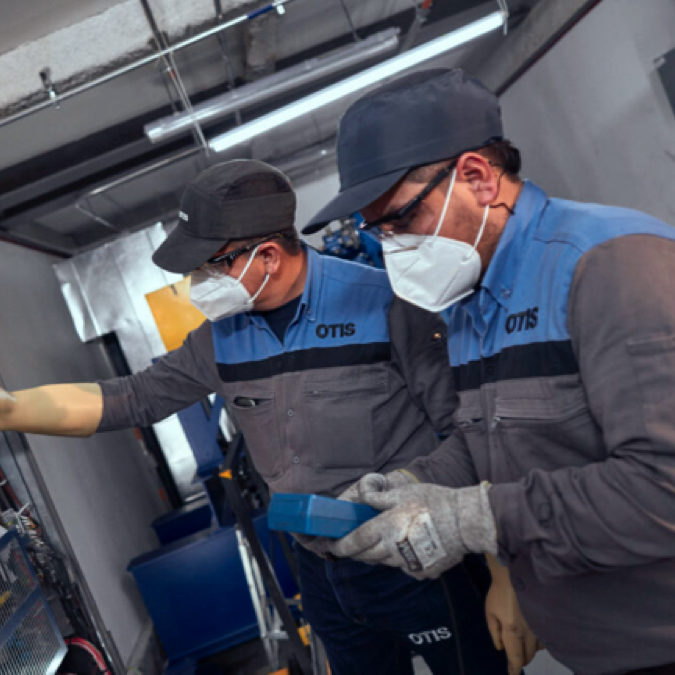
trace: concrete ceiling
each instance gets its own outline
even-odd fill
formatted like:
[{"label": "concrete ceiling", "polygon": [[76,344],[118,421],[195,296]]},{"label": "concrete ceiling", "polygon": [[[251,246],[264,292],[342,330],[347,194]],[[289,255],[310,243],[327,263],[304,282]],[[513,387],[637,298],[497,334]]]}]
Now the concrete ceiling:
[{"label": "concrete ceiling", "polygon": [[0,23],[0,54],[12,51],[23,44],[33,42],[67,27],[78,23],[105,10],[114,5],[119,4],[125,0],[88,0],[84,2],[80,0],[49,0],[49,2],[23,2],[15,0],[0,0],[0,15],[3,19]]},{"label": "concrete ceiling", "polygon": [[[143,135],[143,125],[182,107],[178,94],[164,72],[167,64],[158,60],[93,88],[30,115],[24,112],[48,99],[38,72],[49,66],[57,93],[69,92],[156,50],[152,28],[140,0],[53,0],[39,17],[31,3],[0,0],[0,10],[11,6],[0,29],[4,54],[0,54],[0,223],[0,237],[70,255],[142,225],[173,216],[183,184],[212,162],[238,156],[255,157],[276,163],[302,179],[302,174],[332,160],[330,151],[338,117],[350,100],[345,100],[221,156],[206,156],[191,134],[154,146]],[[246,84],[256,73],[254,67],[278,71],[353,41],[352,24],[361,38],[394,25],[405,34],[413,24],[415,0],[289,0],[284,15],[244,22],[175,54],[175,64],[192,104]],[[216,25],[216,7],[228,20],[264,6],[265,0],[148,0],[154,22],[170,44]],[[415,43],[424,42],[497,9],[493,0],[437,0]],[[504,48],[512,38],[496,33],[445,56],[439,63],[476,70],[499,48]],[[243,122],[327,84],[322,82],[243,112]],[[510,0],[513,29],[539,0]],[[237,122],[232,115],[203,129],[207,137],[233,127]]]}]

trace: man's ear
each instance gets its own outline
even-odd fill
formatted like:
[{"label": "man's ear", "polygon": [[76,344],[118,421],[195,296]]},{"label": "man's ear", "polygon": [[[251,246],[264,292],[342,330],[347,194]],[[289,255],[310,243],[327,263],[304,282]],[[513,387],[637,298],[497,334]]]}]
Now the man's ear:
[{"label": "man's ear", "polygon": [[478,207],[483,208],[493,202],[497,197],[499,193],[499,186],[498,181],[487,159],[477,153],[467,153],[459,159],[457,170],[459,177],[469,185],[476,199]]},{"label": "man's ear", "polygon": [[258,255],[264,263],[266,273],[272,276],[278,273],[281,267],[282,257],[282,253],[281,246],[275,242],[269,242],[261,246],[258,251]]}]

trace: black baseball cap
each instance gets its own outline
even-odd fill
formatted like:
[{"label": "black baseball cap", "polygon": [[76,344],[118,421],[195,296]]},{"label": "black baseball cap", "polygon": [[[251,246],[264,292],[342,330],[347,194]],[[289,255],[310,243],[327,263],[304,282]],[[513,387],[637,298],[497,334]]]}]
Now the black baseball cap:
[{"label": "black baseball cap", "polygon": [[337,141],[337,156],[340,181],[340,193],[302,229],[304,235],[314,233],[331,221],[359,211],[377,199],[391,188],[412,168],[456,157],[467,151],[478,149],[503,138],[500,106],[497,97],[480,82],[459,69],[428,69],[402,76],[363,96],[350,106],[340,120]]},{"label": "black baseball cap", "polygon": [[229,241],[235,239],[245,239],[268,235],[292,227],[295,220],[296,198],[289,180],[282,172],[267,164],[256,160],[234,160],[214,165],[199,174],[187,184],[181,199],[178,224],[152,257],[154,263],[167,271],[185,274],[199,267]]}]

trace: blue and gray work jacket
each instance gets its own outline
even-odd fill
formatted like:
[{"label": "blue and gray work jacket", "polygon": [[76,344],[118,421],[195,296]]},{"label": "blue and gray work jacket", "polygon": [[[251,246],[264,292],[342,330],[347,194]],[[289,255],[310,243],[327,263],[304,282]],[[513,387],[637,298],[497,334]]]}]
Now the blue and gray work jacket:
[{"label": "blue and gray work jacket", "polygon": [[288,326],[283,343],[276,337],[261,314],[243,313],[214,323],[206,322],[189,336],[183,346],[137,375],[101,382],[105,405],[99,431],[152,424],[216,391],[224,397],[244,436],[256,467],[273,491],[318,493],[335,496],[367,472],[397,470],[438,447],[438,434],[449,434],[455,402],[445,344],[446,329],[442,319],[394,299],[385,271],[327,257],[305,248],[308,261],[306,283],[295,317]]},{"label": "blue and gray work jacket", "polygon": [[455,414],[456,430],[433,455],[417,460],[410,468],[422,480],[457,487],[491,481],[489,497],[496,520],[501,558],[508,564],[521,607],[533,631],[553,654],[580,675],[604,675],[675,662],[675,229],[644,214],[630,210],[551,199],[537,186],[526,182],[478,291],[450,310],[448,340],[450,359],[460,404]]}]

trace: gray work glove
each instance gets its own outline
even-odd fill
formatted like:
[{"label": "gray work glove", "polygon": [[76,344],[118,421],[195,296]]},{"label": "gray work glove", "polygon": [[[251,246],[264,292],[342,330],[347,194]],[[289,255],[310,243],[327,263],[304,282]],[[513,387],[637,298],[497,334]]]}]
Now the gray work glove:
[{"label": "gray work glove", "polygon": [[497,536],[495,523],[488,499],[488,483],[459,490],[428,484],[414,484],[384,492],[368,492],[360,501],[384,512],[330,546],[330,553],[340,557],[348,557],[371,564],[383,564],[399,568],[417,579],[437,578],[445,571],[459,563],[468,552],[497,554]]},{"label": "gray work glove", "polygon": [[410,472],[404,469],[390,472],[386,474],[373,473],[367,474],[339,495],[337,499],[352,502],[362,502],[365,497],[370,493],[379,493],[406,486],[412,484],[419,483],[418,479]]},{"label": "gray work glove", "polygon": [[[385,475],[374,473],[368,474],[352,485],[337,497],[338,500],[354,502],[360,502],[369,492],[382,492],[418,482],[413,474],[405,470],[396,470]],[[321,557],[330,559],[331,547],[335,543],[334,539],[318,536],[313,536],[297,533],[293,533],[294,538],[305,548]]]}]

